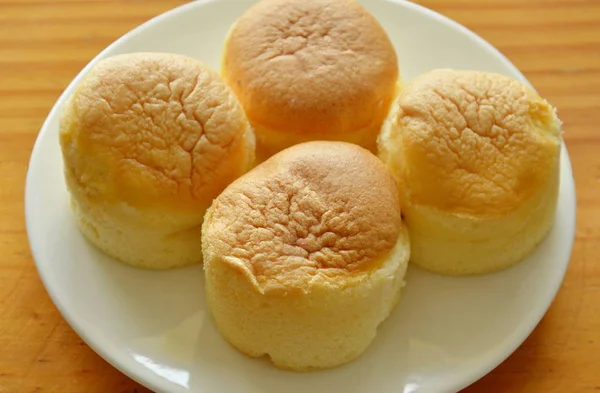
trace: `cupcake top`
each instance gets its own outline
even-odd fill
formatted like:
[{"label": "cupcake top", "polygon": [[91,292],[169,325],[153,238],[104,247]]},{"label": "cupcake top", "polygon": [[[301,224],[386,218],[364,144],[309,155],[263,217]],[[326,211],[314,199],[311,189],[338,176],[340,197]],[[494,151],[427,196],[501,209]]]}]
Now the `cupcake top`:
[{"label": "cupcake top", "polygon": [[124,202],[137,207],[152,207],[169,206],[175,209],[210,205],[212,199],[231,181],[244,172],[250,164],[253,152],[239,151],[242,145],[241,141],[252,133],[244,113],[233,93],[217,74],[194,59],[172,54],[136,53],[111,57],[97,63],[83,79],[64,107],[60,127],[60,139],[66,167],[79,186],[79,191],[88,197],[109,202]]},{"label": "cupcake top", "polygon": [[354,0],[263,0],[252,7],[233,26],[225,46],[222,70],[224,76],[240,98],[251,121],[263,127],[281,129],[288,133],[313,134],[322,133],[326,135],[350,132],[365,128],[382,121],[392,99],[398,77],[398,65],[395,51],[388,36],[376,19]]},{"label": "cupcake top", "polygon": [[393,178],[385,166],[373,154],[358,146],[343,142],[309,142],[294,146],[277,154],[234,182],[216,199],[207,214],[203,228],[205,254],[215,255],[238,269],[252,281],[260,291],[309,291],[312,285],[324,285],[338,288],[348,285],[378,268],[398,241],[402,227],[398,192]]},{"label": "cupcake top", "polygon": [[561,124],[552,106],[526,85],[509,77],[493,73],[473,71],[435,70],[419,76],[404,88],[392,108],[379,140],[381,156],[398,176],[401,184],[410,184],[410,191],[406,197],[413,204],[430,206],[448,212],[490,215],[506,213],[519,207],[535,193],[542,189],[557,167],[561,142]]}]

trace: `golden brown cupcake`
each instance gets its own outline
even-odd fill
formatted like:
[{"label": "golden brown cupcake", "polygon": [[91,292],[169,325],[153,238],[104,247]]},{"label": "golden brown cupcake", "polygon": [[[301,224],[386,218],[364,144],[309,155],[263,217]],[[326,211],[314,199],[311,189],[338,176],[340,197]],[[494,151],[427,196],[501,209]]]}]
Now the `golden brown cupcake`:
[{"label": "golden brown cupcake", "polygon": [[377,157],[357,145],[341,142],[308,142],[283,150],[237,180],[215,199],[205,218],[202,237],[207,300],[218,329],[229,343],[250,357],[268,356],[276,367],[300,371],[333,367],[353,360],[367,348],[374,338],[378,327],[388,316],[398,301],[409,256],[409,238],[402,221],[397,189],[392,176]]},{"label": "golden brown cupcake", "polygon": [[82,233],[96,246],[107,254],[127,264],[152,269],[163,269],[201,262],[200,231],[204,213],[214,198],[232,181],[245,172],[252,164],[254,152],[254,137],[243,110],[232,92],[217,74],[196,60],[178,55],[154,53],[138,53],[115,56],[98,62],[82,80],[64,106],[60,124],[60,139],[67,183],[76,219]]},{"label": "golden brown cupcake", "polygon": [[553,107],[526,85],[509,77],[498,74],[474,71],[434,70],[417,78],[405,87],[394,104],[379,139],[380,156],[389,166],[399,182],[405,220],[411,235],[411,262],[437,273],[453,275],[479,274],[496,271],[517,263],[530,253],[549,231],[554,220],[558,195],[561,140],[561,125]]},{"label": "golden brown cupcake", "polygon": [[257,140],[257,156],[260,161],[289,146],[311,140],[340,140],[358,144],[375,152],[377,135],[395,94],[398,77],[398,65],[395,50],[388,36],[376,19],[354,0],[263,0],[247,11],[233,26],[225,44],[222,65],[222,75],[235,92],[256,132]]}]

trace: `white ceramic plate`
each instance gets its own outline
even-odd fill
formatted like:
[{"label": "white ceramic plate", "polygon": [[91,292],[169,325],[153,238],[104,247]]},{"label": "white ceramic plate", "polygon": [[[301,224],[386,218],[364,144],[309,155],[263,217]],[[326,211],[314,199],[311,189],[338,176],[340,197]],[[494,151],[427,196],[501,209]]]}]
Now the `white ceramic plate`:
[{"label": "white ceramic plate", "polygon": [[[222,43],[232,22],[250,6],[251,1],[196,1],[155,18],[121,38],[95,58],[69,86],[53,108],[40,133],[32,155],[26,185],[26,216],[29,239],[38,270],[52,299],[71,326],[99,354],[120,370],[155,391],[179,393],[186,392],[251,393],[388,392],[401,393],[458,391],[483,376],[513,352],[531,332],[547,310],[560,285],[569,261],[574,236],[575,214],[574,184],[569,159],[565,148],[562,157],[560,197],[556,225],[544,243],[527,260],[515,267],[497,274],[472,278],[437,277],[414,268],[409,269],[404,297],[392,316],[382,325],[374,343],[360,359],[346,366],[326,371],[301,374],[279,371],[263,361],[248,359],[231,348],[220,336],[208,314],[204,298],[202,268],[198,266],[170,272],[148,272],[127,267],[104,256],[89,245],[79,233],[73,222],[62,172],[62,163],[57,139],[59,106],[96,60],[115,54],[139,51],[161,51],[191,55],[218,69]],[[384,25],[397,48],[405,81],[433,68],[447,67],[496,71],[525,81],[519,71],[495,49],[467,29],[431,11],[407,2],[376,0],[363,3]]]}]

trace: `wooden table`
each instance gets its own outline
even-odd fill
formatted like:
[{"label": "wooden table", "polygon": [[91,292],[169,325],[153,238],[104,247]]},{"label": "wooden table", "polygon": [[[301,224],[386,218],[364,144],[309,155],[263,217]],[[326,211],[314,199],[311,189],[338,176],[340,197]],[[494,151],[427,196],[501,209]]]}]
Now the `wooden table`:
[{"label": "wooden table", "polygon": [[[51,302],[35,270],[26,237],[23,215],[23,191],[25,174],[31,149],[44,118],[65,87],[87,62],[116,38],[146,20],[184,2],[176,0],[0,0],[0,249],[5,254],[0,260],[0,393],[140,393],[148,391],[111,367],[83,343],[65,322]],[[422,0],[422,4],[449,16],[477,32],[507,55],[546,98],[559,108],[575,173],[578,199],[578,230],[570,268],[556,300],[534,333],[507,361],[464,392],[538,392],[547,393],[600,392],[600,92],[600,0]]]}]

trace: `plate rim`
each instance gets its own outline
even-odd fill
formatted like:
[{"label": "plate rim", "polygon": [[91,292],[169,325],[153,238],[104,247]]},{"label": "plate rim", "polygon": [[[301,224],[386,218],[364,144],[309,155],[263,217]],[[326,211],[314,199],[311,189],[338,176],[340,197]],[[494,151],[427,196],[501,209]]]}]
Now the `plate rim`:
[{"label": "plate rim", "polygon": [[[102,343],[88,336],[84,328],[77,322],[77,318],[64,307],[42,270],[39,260],[43,259],[35,245],[36,241],[31,236],[31,231],[34,225],[29,206],[34,203],[30,190],[33,182],[30,170],[43,146],[41,141],[50,128],[51,119],[55,118],[68,93],[96,63],[115,47],[119,46],[131,36],[138,34],[168,18],[172,18],[192,8],[215,2],[220,0],[195,0],[168,10],[140,24],[122,35],[95,55],[78,73],[70,82],[57,99],[48,113],[39,131],[32,149],[26,173],[24,196],[25,224],[27,236],[33,261],[43,285],[51,300],[61,315],[78,336],[95,352],[113,367],[136,382],[156,392],[178,391],[190,393],[191,389],[185,389],[150,373],[143,373],[129,366],[113,354],[119,349],[108,340]],[[530,335],[545,315],[555,299],[561,287],[570,264],[575,241],[576,229],[577,196],[571,160],[564,140],[561,149],[561,172],[566,172],[569,177],[560,180],[567,183],[573,198],[568,207],[573,214],[570,223],[572,230],[568,239],[565,239],[568,259],[562,266],[558,281],[542,307],[537,308],[529,323],[517,340],[503,347],[493,360],[481,366],[464,372],[449,385],[447,391],[459,391],[471,385],[489,373],[514,353]],[[520,81],[535,89],[523,74],[502,52],[476,33],[458,22],[438,12],[407,0],[378,0],[414,10],[437,22],[445,25],[464,34],[503,64],[507,68],[518,77]],[[359,2],[367,2],[373,0],[359,0]]]}]

